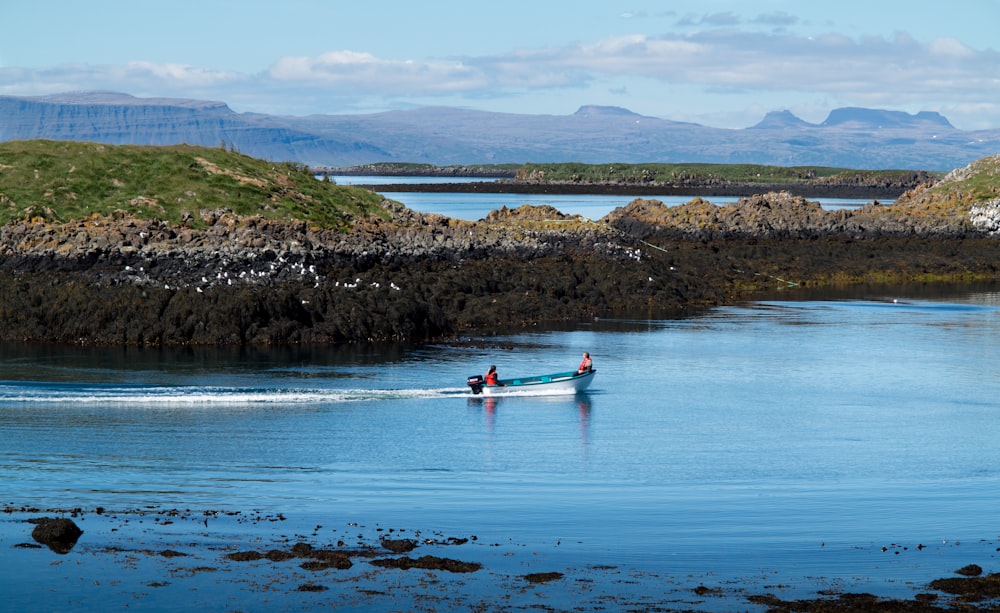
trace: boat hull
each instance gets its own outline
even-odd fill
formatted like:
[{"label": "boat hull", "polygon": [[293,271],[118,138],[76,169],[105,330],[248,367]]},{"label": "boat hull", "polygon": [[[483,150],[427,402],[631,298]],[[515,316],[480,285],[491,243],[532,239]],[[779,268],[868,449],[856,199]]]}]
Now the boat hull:
[{"label": "boat hull", "polygon": [[596,369],[583,373],[577,373],[573,371],[528,377],[500,380],[497,385],[487,385],[482,382],[482,377],[470,377],[468,382],[473,394],[480,394],[484,396],[515,395],[549,395],[572,394],[586,390],[590,385],[596,374]]}]

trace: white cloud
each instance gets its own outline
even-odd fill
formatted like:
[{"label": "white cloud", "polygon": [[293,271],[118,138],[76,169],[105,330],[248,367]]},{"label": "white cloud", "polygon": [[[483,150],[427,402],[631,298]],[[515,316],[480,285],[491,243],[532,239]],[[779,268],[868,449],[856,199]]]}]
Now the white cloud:
[{"label": "white cloud", "polygon": [[562,53],[526,58],[536,65],[540,62],[569,67],[586,74],[629,75],[678,83],[697,84],[715,91],[824,91],[844,99],[898,96],[907,101],[947,97],[957,100],[1000,100],[1000,55],[993,51],[977,52],[951,39],[939,39],[925,45],[903,34],[890,39],[873,37],[857,40],[835,34],[813,37],[804,37],[723,30],[712,30],[681,37],[651,37],[639,35],[606,39],[593,44],[564,49]]},{"label": "white cloud", "polygon": [[933,41],[929,46],[930,54],[945,58],[963,59],[975,57],[975,52],[954,38],[940,38]]},{"label": "white cloud", "polygon": [[[221,85],[246,80],[245,76],[238,73],[213,70],[180,64],[159,64],[141,61],[133,61],[125,65],[119,78],[124,80],[137,79],[149,81],[160,81],[166,83],[173,83],[182,87],[204,87]],[[116,75],[117,69],[111,68],[108,73]],[[94,72],[103,72],[103,68],[97,68]]]},{"label": "white cloud", "polygon": [[799,18],[784,11],[779,11],[771,13],[758,15],[753,21],[755,23],[777,27],[786,27],[794,25],[800,21]]},{"label": "white cloud", "polygon": [[267,77],[280,82],[292,82],[300,86],[311,87],[345,87],[360,93],[380,92],[416,95],[430,95],[475,90],[491,85],[480,72],[457,61],[437,62],[405,61],[382,59],[368,53],[362,53],[344,50],[322,54],[318,57],[292,56],[281,58],[267,71]]},{"label": "white cloud", "polygon": [[742,18],[732,12],[726,12],[710,14],[702,18],[701,24],[718,27],[723,26],[737,26],[742,22]]},{"label": "white cloud", "polygon": [[0,90],[8,95],[38,95],[71,91],[108,90],[130,93],[138,95],[150,92],[165,96],[172,92],[206,92],[215,91],[247,81],[248,77],[239,73],[218,71],[176,64],[155,64],[147,62],[130,62],[121,66],[91,66],[83,64],[72,64],[37,70],[13,68],[0,68]]},{"label": "white cloud", "polygon": [[[760,108],[762,102],[784,98],[803,102],[916,110],[969,111],[969,117],[996,127],[1000,117],[1000,52],[974,49],[951,37],[922,42],[907,34],[852,37],[835,33],[800,36],[782,30],[796,18],[777,12],[756,19],[778,28],[770,33],[729,27],[700,29],[685,34],[623,35],[568,46],[520,49],[497,55],[439,59],[395,59],[352,50],[333,51],[315,56],[284,56],[260,73],[248,74],[183,64],[136,61],[117,66],[66,65],[42,70],[0,67],[0,93],[26,95],[85,90],[113,90],[139,95],[190,97],[235,101],[253,111],[255,98],[272,113],[287,98],[286,108],[301,112],[334,112],[380,105],[385,109],[432,103],[471,106],[486,98],[533,100],[572,107],[593,101],[585,98],[596,91],[617,92],[623,105],[642,104],[648,109],[663,108],[663,100],[682,88],[686,95],[684,114],[723,113]],[[717,23],[735,23],[739,18],[721,12],[703,19]],[[576,88],[580,99],[567,102],[566,88]],[[644,92],[643,101],[624,92]],[[305,108],[316,101],[325,106]]]}]

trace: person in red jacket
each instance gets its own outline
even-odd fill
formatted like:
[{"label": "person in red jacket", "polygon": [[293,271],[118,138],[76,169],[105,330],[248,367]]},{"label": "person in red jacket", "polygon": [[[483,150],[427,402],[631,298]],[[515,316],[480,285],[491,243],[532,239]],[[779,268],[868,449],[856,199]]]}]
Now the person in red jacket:
[{"label": "person in red jacket", "polygon": [[582,374],[591,371],[593,368],[593,363],[591,358],[589,352],[583,352],[583,358],[577,371],[577,374]]},{"label": "person in red jacket", "polygon": [[498,385],[498,376],[495,365],[491,365],[488,372],[485,376],[485,385]]}]

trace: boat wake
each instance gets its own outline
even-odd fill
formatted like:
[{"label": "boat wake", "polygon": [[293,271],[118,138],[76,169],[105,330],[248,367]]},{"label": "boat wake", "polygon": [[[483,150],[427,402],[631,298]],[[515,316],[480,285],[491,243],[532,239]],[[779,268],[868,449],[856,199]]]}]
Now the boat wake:
[{"label": "boat wake", "polygon": [[468,396],[467,388],[413,389],[308,389],[286,388],[236,388],[201,386],[153,386],[89,385],[28,382],[0,382],[0,405],[27,404],[110,404],[154,406],[200,405],[281,404],[314,404],[381,400],[462,397]]}]

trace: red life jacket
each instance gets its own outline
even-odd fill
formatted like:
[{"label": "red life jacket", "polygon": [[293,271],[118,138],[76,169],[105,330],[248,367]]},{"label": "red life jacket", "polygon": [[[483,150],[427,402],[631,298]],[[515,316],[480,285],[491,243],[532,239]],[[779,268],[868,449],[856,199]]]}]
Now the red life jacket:
[{"label": "red life jacket", "polygon": [[485,377],[485,383],[488,385],[496,385],[498,381],[498,376],[496,372],[491,372],[493,373],[488,373]]}]

